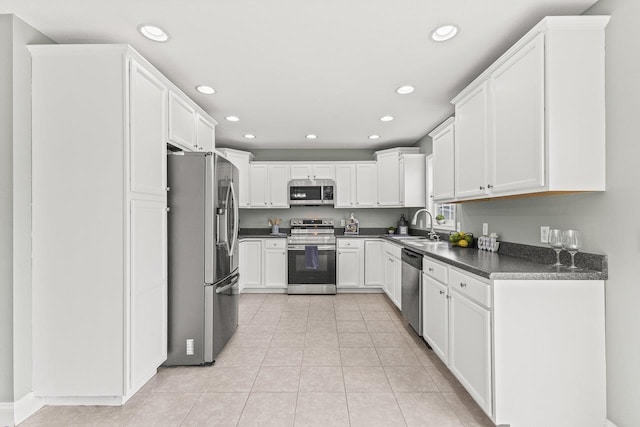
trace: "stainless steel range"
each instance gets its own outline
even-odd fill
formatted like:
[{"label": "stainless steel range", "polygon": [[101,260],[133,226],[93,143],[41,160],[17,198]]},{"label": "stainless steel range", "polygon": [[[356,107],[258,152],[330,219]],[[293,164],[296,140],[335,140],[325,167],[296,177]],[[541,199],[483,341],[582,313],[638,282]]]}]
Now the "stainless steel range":
[{"label": "stainless steel range", "polygon": [[291,233],[288,239],[288,294],[336,294],[336,239],[333,219],[292,219],[290,223]]}]

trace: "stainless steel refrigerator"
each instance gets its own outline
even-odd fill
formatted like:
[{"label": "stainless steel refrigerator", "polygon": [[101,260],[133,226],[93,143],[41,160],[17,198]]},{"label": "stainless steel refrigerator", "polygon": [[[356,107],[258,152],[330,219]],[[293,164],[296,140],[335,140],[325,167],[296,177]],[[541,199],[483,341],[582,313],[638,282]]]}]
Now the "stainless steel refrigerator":
[{"label": "stainless steel refrigerator", "polygon": [[171,152],[167,159],[168,203],[168,356],[165,365],[198,365],[212,363],[236,330],[238,319],[238,228],[239,224],[237,199],[238,183],[238,170],[228,161],[215,153],[185,152]]}]

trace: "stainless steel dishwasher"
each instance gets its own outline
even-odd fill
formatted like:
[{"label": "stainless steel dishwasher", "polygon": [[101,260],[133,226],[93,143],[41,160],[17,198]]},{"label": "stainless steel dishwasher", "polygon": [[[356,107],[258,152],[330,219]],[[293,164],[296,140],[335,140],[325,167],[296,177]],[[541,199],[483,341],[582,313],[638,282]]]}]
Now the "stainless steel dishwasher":
[{"label": "stainless steel dishwasher", "polygon": [[422,294],[421,296],[422,266],[423,258],[421,254],[403,248],[401,256],[402,262],[401,288],[402,314],[412,328],[417,332],[419,336],[423,336],[422,329]]}]

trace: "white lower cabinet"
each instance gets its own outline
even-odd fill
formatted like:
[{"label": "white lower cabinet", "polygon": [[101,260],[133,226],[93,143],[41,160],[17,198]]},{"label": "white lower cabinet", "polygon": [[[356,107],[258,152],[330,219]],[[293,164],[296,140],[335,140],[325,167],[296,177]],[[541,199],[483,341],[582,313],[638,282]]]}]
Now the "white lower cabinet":
[{"label": "white lower cabinet", "polygon": [[[488,280],[426,257],[423,263],[423,333],[425,339],[482,409],[496,425],[527,426],[536,425],[556,425],[603,426],[606,416],[606,397],[604,311],[604,281],[522,280]],[[387,265],[393,264],[393,257],[388,254]]]},{"label": "white lower cabinet", "polygon": [[371,287],[382,288],[384,281],[384,244],[382,240],[374,239],[364,241],[365,268],[364,273],[364,287]]},{"label": "white lower cabinet", "polygon": [[384,289],[386,294],[399,309],[401,309],[401,297],[402,285],[401,274],[402,270],[401,251],[401,247],[395,245],[386,241],[384,245],[385,265],[385,278]]},{"label": "white lower cabinet", "polygon": [[491,313],[489,309],[485,308],[453,289],[449,294],[450,299],[449,310],[449,367],[452,372],[465,387],[488,416],[492,416],[491,388]]},{"label": "white lower cabinet", "polygon": [[266,239],[264,243],[264,249],[263,253],[264,263],[264,287],[269,288],[285,288],[287,285],[287,251],[285,239]]},{"label": "white lower cabinet", "polygon": [[433,350],[445,364],[448,362],[448,333],[449,295],[447,286],[433,279],[425,274],[423,274],[422,307],[423,305],[423,337],[429,343]]},{"label": "white lower cabinet", "polygon": [[287,285],[287,252],[286,239],[282,238],[267,238],[263,239],[244,239],[239,242],[239,250],[240,290],[269,288],[274,289],[286,289]]},{"label": "white lower cabinet", "polygon": [[364,286],[364,243],[361,239],[353,238],[337,239],[337,288],[358,288]]}]

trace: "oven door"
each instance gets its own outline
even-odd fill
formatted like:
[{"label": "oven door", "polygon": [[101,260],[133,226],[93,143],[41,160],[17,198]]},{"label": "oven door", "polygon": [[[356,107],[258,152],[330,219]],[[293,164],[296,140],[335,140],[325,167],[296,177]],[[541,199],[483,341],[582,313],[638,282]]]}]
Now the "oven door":
[{"label": "oven door", "polygon": [[[312,263],[307,262],[305,251],[305,245],[288,245],[288,279],[289,289],[291,290],[292,286],[305,285],[312,285],[317,287],[311,289],[320,289],[319,286],[324,285],[329,285],[335,290],[336,278],[336,250],[335,245],[318,245],[318,258],[317,263]],[[310,291],[304,293],[314,293],[316,292]],[[313,264],[317,264],[317,266],[312,266]]]}]

